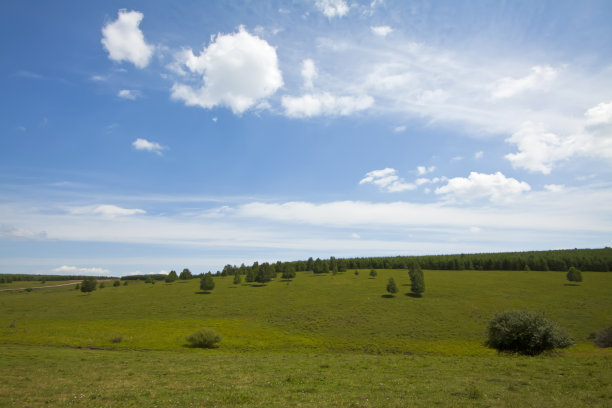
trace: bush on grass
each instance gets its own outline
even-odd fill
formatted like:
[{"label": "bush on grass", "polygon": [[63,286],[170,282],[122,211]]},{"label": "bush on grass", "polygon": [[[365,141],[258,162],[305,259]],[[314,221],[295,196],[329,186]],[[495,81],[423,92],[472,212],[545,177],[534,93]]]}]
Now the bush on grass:
[{"label": "bush on grass", "polygon": [[594,340],[595,345],[602,348],[612,347],[612,326],[605,329],[595,335]]},{"label": "bush on grass", "polygon": [[567,280],[571,282],[582,282],[582,275],[580,270],[574,267],[570,267],[566,275]]},{"label": "bush on grass", "polygon": [[554,322],[546,318],[542,313],[518,310],[501,312],[490,321],[487,331],[487,338],[485,345],[503,352],[509,352],[532,356],[540,354],[545,351],[552,350],[556,348],[566,348],[573,344],[567,334]]},{"label": "bush on grass", "polygon": [[207,348],[211,348],[216,347],[216,343],[220,342],[222,338],[221,335],[210,329],[202,329],[190,335],[186,339],[192,347]]}]

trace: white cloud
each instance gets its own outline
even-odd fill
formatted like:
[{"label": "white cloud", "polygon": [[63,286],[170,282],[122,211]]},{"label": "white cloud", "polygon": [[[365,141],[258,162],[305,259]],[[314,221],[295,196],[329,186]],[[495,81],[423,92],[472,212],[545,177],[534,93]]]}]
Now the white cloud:
[{"label": "white cloud", "polygon": [[516,144],[519,152],[505,155],[505,158],[509,160],[513,167],[526,169],[532,172],[540,172],[544,174],[549,174],[556,162],[567,159],[574,154],[578,146],[576,142],[573,138],[563,138],[551,132],[547,132],[543,125],[530,122],[526,122],[505,142]]},{"label": "white cloud", "polygon": [[111,275],[111,271],[107,269],[95,267],[86,268],[73,266],[64,265],[54,269],[51,272],[64,275],[76,275],[109,276]]},{"label": "white cloud", "polygon": [[560,192],[564,190],[565,188],[565,186],[564,185],[552,184],[549,184],[544,186],[544,187],[547,191],[554,192]]},{"label": "white cloud", "polygon": [[185,68],[192,74],[201,76],[202,86],[195,88],[187,84],[175,83],[172,88],[172,98],[184,101],[187,106],[198,106],[208,109],[218,106],[227,106],[236,114],[240,114],[255,105],[260,101],[274,94],[283,84],[282,74],[278,67],[278,61],[275,48],[264,40],[249,33],[241,26],[236,34],[219,34],[213,38],[211,44],[196,57],[191,49],[186,49],[175,55],[174,71],[179,72]]},{"label": "white cloud", "polygon": [[131,100],[135,100],[140,97],[140,92],[136,90],[123,89],[118,92],[117,96],[121,98]]},{"label": "white cloud", "polygon": [[493,174],[486,174],[475,172],[471,172],[468,178],[458,177],[450,179],[446,185],[438,188],[434,191],[437,194],[443,195],[448,199],[467,202],[478,199],[487,198],[494,202],[502,202],[518,196],[532,189],[526,182],[520,182],[513,178],[509,178],[505,176],[500,172]]},{"label": "white cloud", "polygon": [[68,209],[70,214],[79,215],[92,215],[101,216],[107,218],[114,218],[120,216],[128,216],[140,214],[145,214],[147,211],[140,209],[131,209],[119,207],[114,205],[104,204],[105,205],[74,207]]},{"label": "white cloud", "polygon": [[142,150],[152,152],[162,156],[162,152],[165,148],[158,143],[149,141],[141,138],[137,138],[131,145],[137,150]]},{"label": "white cloud", "polygon": [[324,91],[325,93],[307,94],[297,97],[283,96],[281,102],[287,117],[299,118],[319,116],[345,116],[370,108],[374,102],[373,98],[367,95],[355,96],[336,96]]},{"label": "white cloud", "polygon": [[39,232],[35,232],[28,229],[18,228],[12,225],[8,224],[0,224],[0,238],[19,239],[45,239],[47,235],[45,231]]},{"label": "white cloud", "polygon": [[594,107],[587,110],[585,114],[586,118],[586,125],[591,126],[608,125],[612,124],[612,101],[607,103],[601,103]]},{"label": "white cloud", "polygon": [[391,167],[379,170],[375,170],[367,173],[364,178],[358,184],[364,184],[369,183],[377,185],[382,190],[388,192],[400,192],[409,190],[413,190],[416,188],[416,184],[407,183],[397,175],[397,171]]},{"label": "white cloud", "polygon": [[315,5],[324,15],[330,19],[336,17],[342,17],[348,13],[349,8],[345,0],[316,0]]},{"label": "white cloud", "polygon": [[102,28],[103,37],[101,41],[103,45],[109,54],[109,58],[117,62],[126,61],[133,63],[137,68],[143,68],[148,65],[154,51],[154,47],[146,43],[142,32],[139,27],[140,23],[143,18],[143,14],[136,11],[119,10],[117,20],[108,24]]},{"label": "white cloud", "polygon": [[318,74],[314,61],[311,59],[306,59],[302,61],[302,65],[301,74],[304,80],[304,87],[308,89],[313,89],[313,80],[317,78]]},{"label": "white cloud", "polygon": [[352,233],[351,236],[351,238],[358,239],[360,239],[361,238],[359,234],[355,233]]},{"label": "white cloud", "polygon": [[393,129],[395,133],[400,133],[405,131],[407,127],[404,125],[399,125],[401,126],[397,126]]},{"label": "white cloud", "polygon": [[432,172],[435,171],[436,167],[434,166],[428,166],[430,167],[422,166],[418,166],[417,169],[417,174],[420,175],[424,175]]},{"label": "white cloud", "polygon": [[392,32],[393,32],[393,29],[389,26],[371,26],[370,28],[372,32],[373,33],[378,36],[385,37]]},{"label": "white cloud", "polygon": [[484,152],[483,151],[479,151],[475,153],[474,156],[475,159],[480,159],[484,156]]},{"label": "white cloud", "polygon": [[526,91],[543,87],[546,83],[555,79],[558,73],[557,70],[549,66],[535,66],[531,68],[531,73],[524,77],[516,79],[508,77],[502,78],[494,84],[491,95],[494,99],[498,99],[509,98]]}]

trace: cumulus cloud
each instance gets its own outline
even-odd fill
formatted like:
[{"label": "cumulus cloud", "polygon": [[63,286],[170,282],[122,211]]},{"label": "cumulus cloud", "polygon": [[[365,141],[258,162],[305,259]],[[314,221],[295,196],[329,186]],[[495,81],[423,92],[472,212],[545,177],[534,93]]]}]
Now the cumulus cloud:
[{"label": "cumulus cloud", "polygon": [[101,41],[104,47],[109,52],[109,58],[117,62],[126,61],[133,63],[137,68],[145,68],[149,63],[154,51],[154,46],[150,45],[145,42],[144,36],[139,26],[143,18],[143,14],[136,11],[119,10],[117,20],[109,23],[101,29],[103,37]]},{"label": "cumulus cloud", "polygon": [[140,98],[140,92],[136,90],[123,89],[118,92],[117,96],[121,98],[131,100],[136,100],[139,96]]},{"label": "cumulus cloud", "polygon": [[59,274],[66,275],[88,275],[109,276],[111,273],[111,271],[107,269],[95,267],[86,268],[82,267],[64,265],[59,267],[52,270],[52,272]]},{"label": "cumulus cloud", "polygon": [[392,168],[387,168],[379,170],[375,170],[367,173],[364,178],[358,184],[365,184],[370,183],[378,186],[382,190],[388,192],[399,192],[416,189],[416,185],[411,183],[407,183],[399,177],[396,170]]},{"label": "cumulus cloud", "polygon": [[147,211],[140,209],[131,209],[119,207],[114,205],[104,204],[105,205],[90,206],[74,207],[69,209],[69,214],[80,215],[96,215],[108,218],[113,218],[121,216],[128,216],[140,214],[145,214]]},{"label": "cumulus cloud", "polygon": [[302,64],[301,74],[304,80],[304,87],[308,89],[313,88],[313,80],[317,78],[318,74],[314,61],[311,59],[305,59]]},{"label": "cumulus cloud", "polygon": [[371,26],[370,28],[372,32],[373,33],[378,36],[385,37],[393,31],[393,29],[389,26]]},{"label": "cumulus cloud", "polygon": [[513,167],[526,169],[532,172],[540,172],[544,174],[549,174],[556,162],[567,159],[574,154],[577,148],[576,140],[572,138],[563,138],[551,132],[547,132],[543,125],[530,122],[525,122],[506,142],[517,145],[518,152],[505,155],[505,158],[509,160]]},{"label": "cumulus cloud", "polygon": [[422,166],[417,166],[417,174],[420,175],[424,175],[432,172],[435,171],[436,167],[434,166],[428,166],[430,167]]},{"label": "cumulus cloud", "polygon": [[131,145],[137,150],[141,150],[155,153],[162,156],[162,152],[165,148],[158,143],[149,141],[141,138],[137,138]]},{"label": "cumulus cloud", "polygon": [[586,125],[591,127],[603,125],[608,125],[612,124],[612,101],[607,103],[601,103],[594,107],[587,110],[585,114],[586,120]]},{"label": "cumulus cloud", "polygon": [[497,81],[493,86],[491,96],[495,99],[500,99],[509,98],[528,90],[540,88],[557,77],[557,70],[549,66],[535,66],[531,68],[531,74],[521,78],[516,78],[505,77]]},{"label": "cumulus cloud", "polygon": [[285,111],[285,116],[296,118],[301,118],[319,116],[345,116],[370,108],[374,102],[373,98],[367,95],[353,96],[336,96],[327,92],[322,93],[306,94],[298,97],[282,96],[281,103]]},{"label": "cumulus cloud", "polygon": [[471,172],[468,178],[460,177],[451,178],[446,185],[440,187],[435,190],[435,194],[444,195],[447,199],[467,202],[478,199],[487,198],[495,202],[500,202],[517,196],[532,189],[526,182],[520,182],[513,178],[509,178],[505,176],[500,172],[493,174],[486,174],[475,172]]},{"label": "cumulus cloud", "polygon": [[349,8],[345,0],[316,0],[315,5],[324,15],[330,19],[336,17],[342,17],[348,13]]},{"label": "cumulus cloud", "polygon": [[247,32],[245,28],[241,26],[236,34],[219,34],[213,38],[211,44],[196,56],[191,49],[185,49],[175,55],[176,60],[173,66],[176,73],[185,73],[184,68],[190,73],[199,77],[203,84],[199,87],[195,87],[182,83],[175,83],[172,88],[172,98],[184,101],[187,106],[198,106],[208,109],[218,106],[227,106],[236,114],[240,114],[276,92],[283,84],[282,74],[278,67],[278,61],[275,48],[264,40]]}]

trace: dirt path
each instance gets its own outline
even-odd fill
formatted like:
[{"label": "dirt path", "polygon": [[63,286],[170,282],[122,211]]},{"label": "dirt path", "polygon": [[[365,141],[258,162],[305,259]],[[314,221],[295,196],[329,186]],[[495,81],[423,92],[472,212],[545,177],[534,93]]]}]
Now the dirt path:
[{"label": "dirt path", "polygon": [[[61,284],[48,286],[31,287],[31,289],[35,290],[42,289],[58,287],[65,286],[75,285],[79,283],[81,283],[80,279],[79,281],[75,281],[68,283]],[[11,288],[7,289],[0,289],[0,292],[13,291],[24,291],[28,288]]]}]

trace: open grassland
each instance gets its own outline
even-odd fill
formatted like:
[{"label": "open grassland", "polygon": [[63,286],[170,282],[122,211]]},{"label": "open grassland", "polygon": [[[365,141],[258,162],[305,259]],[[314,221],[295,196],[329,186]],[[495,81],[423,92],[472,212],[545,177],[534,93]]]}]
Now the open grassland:
[{"label": "open grassland", "polygon": [[[612,274],[585,272],[582,284],[569,286],[562,272],[460,271],[425,271],[426,291],[422,298],[409,297],[408,274],[406,270],[379,270],[376,278],[367,277],[369,270],[360,270],[358,277],[351,270],[337,275],[301,273],[292,281],[275,280],[264,286],[246,284],[232,285],[232,277],[215,278],[216,288],[209,294],[201,293],[198,279],[153,285],[130,281],[128,286],[108,287],[86,295],[68,286],[28,292],[0,292],[0,340],[4,362],[0,366],[0,406],[66,406],[183,406],[449,406],[609,406],[612,402],[612,351],[593,347],[587,336],[612,324]],[[516,308],[542,311],[568,331],[577,344],[562,352],[535,358],[498,355],[482,345],[487,322],[496,312]],[[224,336],[218,350],[197,350],[186,347],[185,337],[203,326],[212,328]],[[393,276],[401,291],[394,297],[387,297],[385,289],[388,278]]]}]

